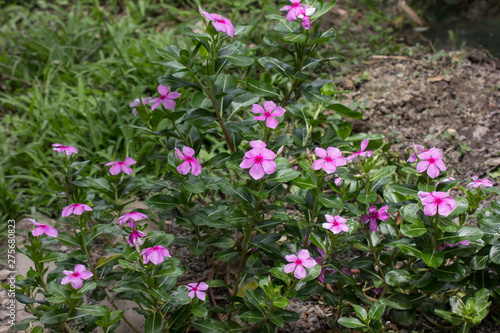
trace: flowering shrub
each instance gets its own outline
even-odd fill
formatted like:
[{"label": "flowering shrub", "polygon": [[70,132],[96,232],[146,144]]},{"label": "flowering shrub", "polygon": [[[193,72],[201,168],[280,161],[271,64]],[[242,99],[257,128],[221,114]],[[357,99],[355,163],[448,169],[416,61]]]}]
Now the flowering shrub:
[{"label": "flowering shrub", "polygon": [[[117,299],[136,301],[145,320],[144,332],[217,332],[242,331],[271,332],[300,317],[288,308],[292,298],[306,299],[315,293],[336,310],[332,321],[359,331],[380,332],[388,319],[406,325],[415,320],[417,311],[427,317],[444,315],[451,292],[462,301],[470,297],[499,299],[500,268],[500,202],[479,209],[482,199],[498,191],[486,177],[462,188],[459,180],[446,180],[442,150],[415,145],[415,154],[404,160],[391,151],[381,135],[353,134],[347,118],[361,119],[362,114],[339,103],[332,82],[313,73],[327,61],[316,51],[336,36],[333,28],[322,32],[313,24],[336,4],[319,0],[310,2],[295,1],[281,8],[287,15],[267,14],[280,37],[261,37],[265,47],[279,48],[286,56],[281,60],[256,54],[237,38],[251,30],[252,26],[236,26],[220,14],[199,10],[205,30],[179,29],[194,45],[188,50],[172,45],[156,51],[169,74],[158,77],[160,97],[134,96],[131,105],[145,124],[137,129],[137,139],[158,145],[158,154],[147,158],[164,160],[164,179],[153,179],[140,169],[141,158],[135,156],[100,165],[103,178],[78,177],[91,161],[81,161],[76,148],[56,143],[53,149],[61,154],[60,172],[67,192],[60,197],[67,202],[57,229],[37,221],[26,245],[18,250],[33,260],[33,267],[17,283],[17,297],[34,317],[14,326],[12,330],[23,330],[39,321],[49,331],[90,331],[97,327],[112,333],[122,320],[138,333],[138,329],[115,303]],[[173,242],[186,247],[210,266],[208,273],[195,282],[182,279],[186,269],[169,248]],[[190,238],[177,238],[163,230],[146,232],[147,222],[162,225],[165,220],[173,220],[192,234]],[[474,318],[451,322],[467,329],[487,316],[484,309],[464,311]],[[148,210],[124,213],[139,194],[147,197]],[[244,67],[259,66],[260,77],[249,77]],[[73,249],[69,254],[56,252],[53,245],[61,243]],[[228,297],[219,305],[213,294],[216,289]],[[105,245],[104,253],[96,254],[98,242]],[[47,262],[55,262],[56,269],[48,273]],[[470,225],[473,218],[478,220],[478,226]],[[354,256],[344,256],[349,249]],[[101,304],[106,299],[110,307]]]}]

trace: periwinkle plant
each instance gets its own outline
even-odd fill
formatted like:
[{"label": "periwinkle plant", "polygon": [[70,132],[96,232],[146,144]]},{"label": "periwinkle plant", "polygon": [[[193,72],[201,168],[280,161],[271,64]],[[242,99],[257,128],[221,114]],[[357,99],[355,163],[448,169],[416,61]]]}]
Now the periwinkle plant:
[{"label": "periwinkle plant", "polygon": [[[263,51],[276,48],[285,55],[280,60],[269,56],[258,56],[237,38],[253,29],[249,26],[235,26],[223,15],[199,10],[204,30],[178,29],[193,43],[191,50],[172,45],[156,51],[169,74],[159,77],[157,88],[160,97],[138,97],[129,104],[145,124],[137,128],[138,139],[158,144],[157,154],[148,158],[164,160],[164,179],[154,179],[147,175],[138,156],[120,156],[113,162],[93,164],[101,170],[99,178],[80,175],[92,162],[82,161],[76,147],[53,144],[61,159],[58,167],[67,191],[59,196],[66,201],[57,229],[37,221],[28,246],[18,249],[35,263],[26,276],[18,278],[18,298],[34,317],[15,325],[12,330],[24,330],[40,321],[46,330],[60,332],[89,331],[99,326],[105,332],[113,332],[122,320],[136,332],[141,330],[125,316],[117,300],[134,300],[145,318],[144,332],[245,332],[271,332],[300,317],[288,308],[292,299],[319,295],[337,314],[329,320],[360,331],[380,332],[388,320],[407,325],[414,321],[417,308],[427,318],[434,316],[437,299],[443,300],[440,309],[446,307],[450,293],[466,298],[485,287],[498,303],[500,279],[500,243],[494,233],[500,228],[500,202],[479,210],[480,201],[499,190],[486,178],[477,178],[464,189],[458,180],[445,180],[447,170],[441,150],[414,145],[415,153],[407,160],[395,157],[381,135],[353,134],[347,118],[361,119],[362,113],[340,104],[332,80],[317,74],[331,60],[320,57],[321,46],[335,37],[335,30],[320,31],[316,24],[336,3],[319,1],[295,1],[281,8],[287,15],[267,14],[267,20],[277,22],[274,28],[280,37],[262,36]],[[193,282],[182,278],[187,270],[169,247],[173,243],[187,245],[192,254],[204,260],[209,270]],[[163,230],[146,232],[147,223],[163,224],[169,219],[191,232],[190,238],[177,238]],[[139,195],[147,197],[148,210],[127,208]],[[72,248],[69,254],[55,252],[51,245],[60,243]],[[227,297],[223,305],[213,295],[213,288],[220,288]],[[47,274],[45,263],[55,261],[56,269]],[[105,245],[105,253],[97,253],[96,241]],[[472,217],[479,220],[479,226],[468,225]],[[482,309],[474,324],[486,316]],[[355,256],[344,257],[348,250]],[[110,306],[101,305],[105,298]],[[41,293],[45,299],[34,298]]]}]

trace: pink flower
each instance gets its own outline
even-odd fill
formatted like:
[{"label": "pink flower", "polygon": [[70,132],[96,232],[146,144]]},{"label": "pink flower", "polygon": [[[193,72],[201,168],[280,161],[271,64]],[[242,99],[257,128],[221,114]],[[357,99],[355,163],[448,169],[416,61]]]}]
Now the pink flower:
[{"label": "pink flower", "polygon": [[58,143],[53,143],[55,144],[52,144],[53,150],[59,153],[65,152],[67,156],[69,156],[74,153],[74,154],[78,154],[78,150],[75,147],[71,146],[65,146]]},{"label": "pink flower", "polygon": [[363,215],[362,218],[363,222],[366,223],[370,220],[369,229],[369,230],[373,232],[377,231],[378,226],[377,221],[377,219],[381,221],[385,221],[389,219],[390,215],[387,211],[389,206],[385,205],[378,210],[378,212],[376,206],[372,206],[368,208],[368,215]]},{"label": "pink flower", "polygon": [[263,178],[265,174],[271,174],[275,172],[276,168],[276,162],[273,161],[276,155],[273,151],[265,148],[266,144],[262,141],[258,140],[250,141],[250,145],[254,148],[249,151],[245,153],[243,160],[240,165],[240,168],[244,169],[251,168],[249,172],[251,177],[257,180]]},{"label": "pink flower", "polygon": [[105,166],[107,166],[114,165],[109,169],[110,174],[115,175],[119,174],[122,171],[127,174],[130,175],[134,172],[133,171],[130,167],[127,166],[131,165],[136,164],[136,161],[129,157],[127,157],[123,162],[121,161],[115,161],[106,163]]},{"label": "pink flower", "polygon": [[66,217],[72,214],[77,215],[83,215],[81,214],[85,211],[92,211],[92,209],[90,206],[83,204],[75,203],[77,204],[72,204],[65,207],[62,212],[62,217]]},{"label": "pink flower", "polygon": [[308,250],[302,249],[298,251],[298,256],[292,255],[288,255],[284,257],[290,263],[285,266],[284,272],[288,274],[289,273],[294,272],[294,276],[298,279],[303,279],[307,275],[307,271],[304,267],[308,268],[312,268],[317,264],[315,260],[310,257]]},{"label": "pink flower", "polygon": [[142,101],[137,98],[132,102],[129,105],[129,107],[133,107],[134,108],[132,111],[133,115],[136,116],[138,115],[137,110],[135,107],[147,105],[152,98],[150,97],[144,97],[146,98],[142,98]]},{"label": "pink flower", "polygon": [[194,156],[195,152],[192,148],[185,146],[183,148],[183,153],[177,148],[175,148],[177,154],[179,158],[185,160],[176,168],[180,174],[185,175],[191,171],[192,175],[198,176],[202,171],[202,167]]},{"label": "pink flower", "polygon": [[266,120],[266,126],[269,128],[275,129],[280,121],[272,117],[279,117],[283,115],[286,111],[285,109],[280,106],[276,106],[275,102],[269,101],[265,101],[263,104],[264,108],[258,104],[253,104],[252,109],[252,113],[259,113],[264,115],[254,116],[254,119],[260,121]]},{"label": "pink flower", "polygon": [[227,33],[229,36],[234,37],[234,27],[231,21],[228,19],[218,14],[211,14],[202,10],[200,7],[199,10],[200,14],[204,16],[210,21],[212,21],[214,27],[216,31],[223,32]]},{"label": "pink flower", "polygon": [[493,187],[493,183],[488,179],[487,178],[479,179],[480,178],[476,175],[475,175],[470,178],[474,181],[466,185],[468,187],[476,188]]},{"label": "pink flower", "polygon": [[75,267],[74,272],[73,271],[69,271],[63,270],[63,272],[66,276],[62,279],[61,284],[61,285],[65,285],[71,282],[71,284],[74,289],[78,289],[82,287],[83,283],[83,279],[84,280],[90,279],[93,275],[92,272],[88,271],[85,266],[81,264],[77,264]]},{"label": "pink flower", "polygon": [[145,249],[141,252],[141,255],[143,255],[143,260],[144,264],[148,264],[149,262],[150,261],[156,265],[158,265],[162,263],[165,259],[165,257],[171,257],[169,253],[168,249],[160,245],[159,245]]},{"label": "pink flower", "polygon": [[337,167],[340,166],[346,165],[346,158],[343,157],[339,149],[334,147],[328,147],[326,151],[322,148],[318,147],[319,148],[315,148],[315,152],[320,158],[314,161],[312,165],[312,169],[315,170],[323,169],[326,173],[330,174],[336,171]]},{"label": "pink flower", "polygon": [[195,296],[204,301],[206,298],[206,292],[203,292],[208,289],[208,285],[204,282],[201,282],[197,283],[190,283],[184,286],[190,290],[191,291],[187,295],[193,300]]},{"label": "pink flower", "polygon": [[451,212],[457,205],[455,200],[452,196],[448,196],[446,192],[439,192],[435,191],[431,192],[427,192],[419,191],[418,195],[422,202],[424,206],[424,211],[425,215],[430,216],[434,216],[438,212],[442,216],[448,216]]},{"label": "pink flower", "polygon": [[310,17],[315,13],[316,9],[304,4],[300,4],[301,0],[289,0],[294,5],[288,5],[281,8],[280,11],[288,11],[286,18],[289,21],[293,21],[298,18],[302,19],[302,26],[306,29],[310,28]]},{"label": "pink flower", "polygon": [[361,141],[361,150],[354,153],[351,156],[347,157],[347,160],[350,161],[358,161],[359,158],[371,157],[372,153],[372,151],[365,151],[368,145],[369,141],[369,139],[368,139]]},{"label": "pink flower", "polygon": [[135,229],[135,222],[133,221],[138,221],[144,219],[148,219],[148,216],[144,214],[137,212],[133,212],[126,214],[118,218],[118,222],[122,225],[126,223],[127,221],[129,224],[130,228]]},{"label": "pink flower", "polygon": [[148,236],[146,234],[140,231],[136,230],[135,230],[129,235],[128,240],[128,244],[129,242],[130,246],[134,247],[136,244],[140,246],[144,243],[143,242],[141,238]]},{"label": "pink flower", "polygon": [[33,236],[39,236],[43,234],[45,234],[48,236],[53,237],[57,237],[58,233],[58,231],[54,228],[48,225],[43,224],[39,223],[34,219],[28,218],[30,219],[26,219],[36,226],[36,227],[32,232]]},{"label": "pink flower", "polygon": [[338,215],[334,217],[331,215],[325,215],[327,222],[322,224],[322,227],[331,231],[335,234],[338,234],[342,232],[348,232],[350,229],[348,225],[346,223],[346,219]]},{"label": "pink flower", "polygon": [[342,182],[342,178],[340,178],[337,174],[333,175],[337,178],[334,179],[334,183],[336,186],[340,186]]},{"label": "pink flower", "polygon": [[409,147],[414,149],[415,153],[414,153],[408,158],[407,162],[415,162],[417,159],[417,153],[419,153],[425,151],[425,150],[424,146],[415,144],[416,145]]},{"label": "pink flower", "polygon": [[154,103],[152,107],[151,106],[151,110],[155,110],[163,101],[163,106],[168,110],[172,110],[176,107],[176,102],[174,100],[181,96],[181,94],[177,92],[170,92],[170,87],[161,85],[160,84],[157,88],[157,90],[161,96],[150,100],[148,104]]},{"label": "pink flower", "polygon": [[440,170],[443,171],[447,169],[445,165],[442,160],[442,155],[440,149],[432,148],[431,149],[417,154],[418,158],[422,161],[417,164],[416,170],[419,172],[423,172],[427,169],[427,174],[432,178],[439,176]]}]

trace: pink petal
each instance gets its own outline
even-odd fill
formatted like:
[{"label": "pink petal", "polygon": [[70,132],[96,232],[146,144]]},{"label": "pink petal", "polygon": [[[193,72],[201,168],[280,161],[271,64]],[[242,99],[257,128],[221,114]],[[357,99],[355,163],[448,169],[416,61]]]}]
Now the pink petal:
[{"label": "pink petal", "polygon": [[152,253],[148,256],[150,261],[155,264],[157,265],[161,264],[164,260],[165,259],[164,256],[159,253],[159,251],[152,251]]},{"label": "pink petal", "polygon": [[429,167],[429,163],[426,159],[425,161],[422,161],[417,164],[416,170],[419,172],[424,172]]},{"label": "pink petal", "polygon": [[207,284],[204,282],[200,282],[198,286],[198,289],[204,291],[208,289],[209,288],[208,284]]},{"label": "pink petal", "polygon": [[369,226],[369,230],[373,232],[376,232],[378,227],[378,225],[376,221],[376,219],[374,219],[370,222]]},{"label": "pink petal", "polygon": [[241,162],[239,166],[241,169],[245,169],[249,168],[254,164],[254,160],[249,158],[244,158],[242,162]]},{"label": "pink petal", "polygon": [[275,172],[276,168],[277,167],[276,162],[272,161],[263,161],[261,164],[263,169],[266,174],[271,174]]},{"label": "pink petal", "polygon": [[286,6],[285,6],[279,9],[279,11],[287,11],[291,9],[293,7],[289,5],[288,5]]},{"label": "pink petal", "polygon": [[303,249],[302,249],[298,251],[298,259],[303,260],[304,260],[310,257],[310,255],[308,251],[309,250]]},{"label": "pink petal", "polygon": [[180,158],[185,158],[185,157],[178,148],[174,148]]},{"label": "pink petal", "polygon": [[284,269],[284,272],[288,274],[289,273],[293,272],[295,269],[297,265],[294,263],[289,263],[291,264],[287,264]]},{"label": "pink petal", "polygon": [[169,99],[173,99],[171,100],[179,98],[181,95],[180,93],[176,92],[170,92],[166,97]]},{"label": "pink petal", "polygon": [[424,207],[424,214],[428,216],[434,216],[436,214],[437,210],[437,205],[435,204],[429,204]]},{"label": "pink petal", "polygon": [[89,279],[93,277],[93,273],[91,271],[85,270],[80,273],[80,278],[84,280],[85,280]]},{"label": "pink petal", "polygon": [[131,165],[136,164],[136,161],[133,159],[129,157],[127,157],[124,161],[123,163],[126,165]]},{"label": "pink petal", "polygon": [[73,280],[73,276],[70,276],[74,273],[67,271],[71,274],[69,276],[65,276],[61,281],[61,285],[65,285],[69,283]]},{"label": "pink petal", "polygon": [[310,18],[307,16],[303,16],[302,19],[302,24],[303,28],[308,29],[310,29]]},{"label": "pink petal", "polygon": [[194,299],[195,295],[195,292],[194,291],[190,291],[188,294],[188,296],[192,299]]},{"label": "pink petal", "polygon": [[183,148],[183,152],[185,155],[186,156],[190,156],[190,157],[194,156],[195,152],[194,149],[190,148],[191,147],[184,146]]},{"label": "pink petal", "polygon": [[450,206],[446,204],[442,204],[438,205],[438,211],[439,215],[444,216],[448,216],[451,212],[452,210]]},{"label": "pink petal", "polygon": [[361,151],[365,151],[366,147],[367,148],[369,141],[369,139],[365,139],[367,140],[363,140],[361,143]]},{"label": "pink petal", "polygon": [[441,160],[436,160],[435,164],[439,169],[443,171],[447,170],[447,168],[443,161]]},{"label": "pink petal", "polygon": [[82,205],[78,204],[77,203],[77,207],[76,205],[73,212],[74,215],[81,215],[84,211],[84,207]]},{"label": "pink petal", "polygon": [[266,125],[268,128],[275,129],[279,123],[280,122],[276,119],[269,117],[268,116],[266,123]]},{"label": "pink petal", "polygon": [[333,224],[331,223],[323,223],[322,226],[323,228],[331,230],[333,228]]},{"label": "pink petal", "polygon": [[109,162],[104,165],[107,166],[118,164],[117,163],[120,161],[112,161],[114,162]]},{"label": "pink petal", "polygon": [[342,155],[341,151],[337,148],[333,147],[328,147],[327,149],[327,153],[330,158],[335,159],[341,156],[343,156]]},{"label": "pink petal", "polygon": [[141,104],[141,102],[137,97],[134,101],[129,104],[129,107],[134,107],[142,105]]},{"label": "pink petal", "polygon": [[288,262],[292,262],[292,263],[296,261],[297,259],[296,255],[292,255],[294,254],[290,255],[286,255],[285,258]]},{"label": "pink petal", "polygon": [[47,226],[47,229],[45,231],[46,235],[52,237],[57,237],[58,233],[58,231],[54,228],[50,226]]},{"label": "pink petal", "polygon": [[170,110],[174,110],[176,105],[176,102],[173,100],[169,99],[165,99],[163,100],[163,104],[165,108],[165,109]]},{"label": "pink petal", "polygon": [[295,268],[294,276],[298,279],[303,279],[307,274],[307,272],[303,266],[297,265],[296,270]]},{"label": "pink petal", "polygon": [[314,149],[316,150],[315,151],[316,155],[322,158],[326,158],[327,156],[327,151],[325,149],[318,147]]},{"label": "pink petal", "polygon": [[232,23],[229,19],[225,19],[226,21],[226,32],[229,36],[234,37],[234,27]]},{"label": "pink petal", "polygon": [[78,289],[82,287],[83,285],[83,280],[81,278],[77,277],[72,280],[71,284],[74,289]]},{"label": "pink petal", "polygon": [[312,258],[308,258],[304,260],[302,265],[307,268],[311,268],[317,265],[316,261]]},{"label": "pink petal", "polygon": [[67,275],[71,275],[75,272],[71,271],[63,270],[63,274]]},{"label": "pink petal", "polygon": [[318,159],[314,161],[312,165],[312,169],[314,170],[318,170],[322,169],[324,164],[325,164],[325,160],[323,159]]},{"label": "pink petal", "polygon": [[331,162],[325,162],[324,166],[323,164],[323,169],[326,173],[331,174],[335,172],[337,168],[335,164]]},{"label": "pink petal", "polygon": [[155,110],[160,104],[161,106],[161,102],[162,102],[160,98],[157,98],[153,100],[151,100],[149,104],[153,103],[156,100],[156,101],[151,108],[151,110]]},{"label": "pink petal", "polygon": [[74,207],[73,203],[72,205],[69,205],[64,208],[62,212],[62,217],[66,217],[70,215],[71,215],[72,212],[74,208]]},{"label": "pink petal", "polygon": [[202,167],[197,161],[195,162],[190,163],[191,167],[191,172],[194,176],[198,176],[202,171]]},{"label": "pink petal", "polygon": [[188,161],[186,160],[178,166],[177,169],[180,174],[184,175],[188,174],[191,168],[191,167]]},{"label": "pink petal", "polygon": [[43,226],[42,228],[41,226],[36,228],[32,231],[32,235],[35,236],[39,236],[43,234],[44,232]]},{"label": "pink petal", "polygon": [[84,271],[86,271],[86,270],[85,266],[81,264],[77,264],[75,267],[75,273],[80,273]]},{"label": "pink petal", "polygon": [[[253,104],[252,107],[252,113],[258,113],[262,114],[266,112],[265,111],[263,107],[258,104]],[[262,120],[264,119],[259,119]]]},{"label": "pink petal", "polygon": [[221,22],[215,21],[213,21],[213,25],[216,31],[223,32],[227,32],[226,24]]},{"label": "pink petal", "polygon": [[432,178],[435,178],[440,175],[439,174],[440,172],[438,167],[434,164],[430,164],[427,170],[427,174]]},{"label": "pink petal", "polygon": [[271,114],[271,116],[275,117],[279,117],[283,115],[286,111],[283,107],[279,106],[277,106]]},{"label": "pink petal", "polygon": [[263,104],[263,105],[267,112],[271,113],[276,107],[276,104],[274,102],[270,101],[265,101]]},{"label": "pink petal", "polygon": [[122,169],[120,165],[121,164],[115,164],[115,165],[111,167],[109,171],[111,175],[116,175],[120,173]]},{"label": "pink petal", "polygon": [[199,299],[204,300],[206,299],[206,293],[201,291],[196,291],[196,295]]},{"label": "pink petal", "polygon": [[170,87],[168,86],[159,85],[157,88],[158,92],[162,95],[167,95],[169,93],[170,89]]},{"label": "pink petal", "polygon": [[264,141],[258,140],[254,140],[249,142],[251,147],[254,148],[258,149],[260,148],[264,148],[266,147],[266,143],[262,142]]},{"label": "pink petal", "polygon": [[249,173],[252,178],[256,180],[258,180],[264,177],[265,173],[265,172],[261,164],[257,164],[257,163],[250,169]]},{"label": "pink petal", "polygon": [[259,121],[263,121],[267,119],[268,118],[264,115],[260,115],[262,116],[254,116],[254,119]]},{"label": "pink petal", "polygon": [[129,167],[128,166],[123,164],[122,166],[121,164],[121,170],[125,173],[129,175],[131,175],[133,172],[133,170]]},{"label": "pink petal", "polygon": [[347,221],[346,219],[342,217],[337,215],[336,217],[335,215],[335,220],[339,223],[344,223],[344,225]]},{"label": "pink petal", "polygon": [[274,160],[274,159],[276,156],[276,154],[272,151],[268,149],[264,148],[261,149],[261,154],[264,159],[267,160]]}]

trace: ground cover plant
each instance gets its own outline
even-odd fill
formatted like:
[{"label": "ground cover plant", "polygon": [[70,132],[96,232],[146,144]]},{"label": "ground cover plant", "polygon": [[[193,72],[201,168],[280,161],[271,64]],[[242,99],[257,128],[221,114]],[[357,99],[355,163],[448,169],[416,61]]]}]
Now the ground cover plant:
[{"label": "ground cover plant", "polygon": [[[130,112],[137,114],[132,124],[124,127],[133,132],[132,139],[158,149],[150,157],[131,150],[89,161],[83,158],[78,143],[53,142],[48,152],[59,156],[49,170],[60,183],[55,200],[62,201],[58,228],[34,219],[29,243],[17,248],[34,262],[26,277],[18,277],[16,297],[33,316],[10,329],[38,331],[114,331],[121,321],[138,331],[114,303],[117,298],[135,301],[146,320],[145,332],[223,332],[236,331],[273,332],[287,322],[298,320],[298,315],[287,309],[291,298],[306,299],[317,294],[337,311],[331,321],[359,331],[379,332],[388,329],[383,318],[390,315],[400,324],[411,324],[417,313],[430,319],[441,316],[464,333],[485,318],[491,306],[498,306],[500,250],[500,202],[493,201],[489,207],[479,207],[484,198],[499,191],[489,179],[454,180],[447,176],[445,147],[426,147],[410,142],[406,157],[393,153],[381,135],[353,134],[349,118],[360,119],[362,114],[343,105],[330,77],[315,74],[321,64],[332,60],[317,52],[321,43],[329,43],[336,35],[333,29],[320,30],[317,24],[336,2],[315,1],[309,4],[294,0],[264,17],[273,23],[274,34],[262,35],[260,53],[240,40],[255,27],[235,24],[221,13],[199,7],[198,25],[181,27],[178,31],[187,42],[168,45],[155,51],[166,75],[158,77],[157,91],[149,97],[138,93],[129,100]],[[178,280],[186,270],[168,250],[172,244],[187,244],[192,254],[211,265],[209,278],[178,285]],[[147,224],[172,219],[192,233],[190,238],[177,238],[163,231],[145,232]],[[138,193],[147,193],[148,210],[125,212]],[[158,175],[143,174],[141,166],[146,160],[158,162]],[[106,242],[106,255],[99,258],[92,254],[98,241]],[[51,250],[57,242],[73,248],[70,254]],[[102,178],[86,171],[90,166],[106,171]],[[217,303],[212,293],[224,289],[225,301]],[[280,59],[266,55],[265,49],[275,49],[282,53]],[[348,249],[356,249],[356,258],[343,258]],[[48,272],[48,262],[56,263],[56,269]],[[107,298],[111,307],[98,304]],[[473,218],[478,220],[478,226],[469,225]]]}]

